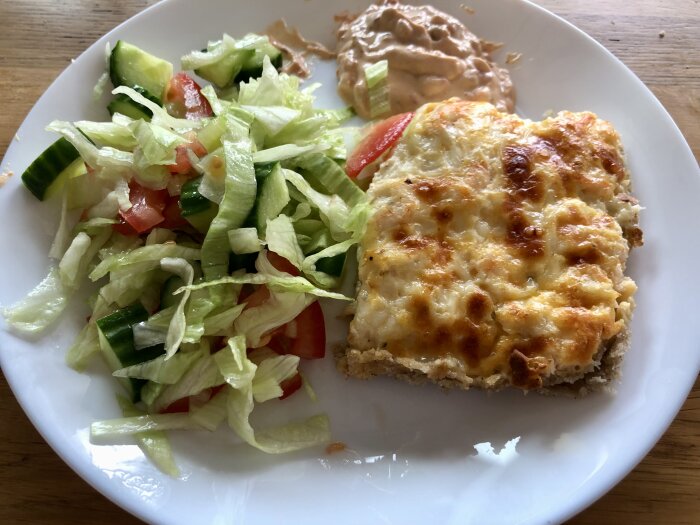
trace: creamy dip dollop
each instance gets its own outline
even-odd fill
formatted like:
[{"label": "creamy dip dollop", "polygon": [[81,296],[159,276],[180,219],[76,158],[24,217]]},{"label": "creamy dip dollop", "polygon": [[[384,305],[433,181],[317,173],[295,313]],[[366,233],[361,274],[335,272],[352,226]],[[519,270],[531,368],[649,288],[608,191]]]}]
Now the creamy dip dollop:
[{"label": "creamy dip dollop", "polygon": [[353,18],[347,17],[338,28],[337,68],[338,90],[343,99],[354,107],[359,115],[370,119],[369,99],[364,67],[382,60],[388,60],[388,86],[391,114],[413,110],[427,102],[443,100],[454,96],[469,100],[492,102],[500,111],[514,111],[515,93],[508,71],[494,63],[490,54],[497,46],[481,40],[467,29],[459,20],[430,6],[403,5],[394,0],[387,1],[369,6],[367,10]]}]

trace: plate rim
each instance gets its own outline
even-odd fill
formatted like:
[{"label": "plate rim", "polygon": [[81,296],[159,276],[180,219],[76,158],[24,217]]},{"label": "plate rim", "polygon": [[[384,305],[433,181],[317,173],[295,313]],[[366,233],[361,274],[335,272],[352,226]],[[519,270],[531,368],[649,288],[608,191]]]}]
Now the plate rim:
[{"label": "plate rim", "polygon": [[[48,438],[52,431],[29,407],[28,399],[16,394],[21,388],[19,379],[6,373],[4,352],[0,352],[0,365],[13,395],[32,424],[52,450],[77,474],[93,488],[113,503],[140,519],[150,523],[167,523],[160,520],[157,510],[139,503],[138,499],[126,493],[121,493],[112,488],[113,482],[108,478],[99,474],[103,471],[91,462],[81,465],[81,458],[72,455],[66,442]],[[622,466],[619,466],[604,479],[585,491],[586,496],[561,505],[548,518],[555,522],[562,522],[573,517],[593,504],[622,480],[648,455],[676,418],[696,380],[692,377],[682,390],[686,395],[676,398],[672,409],[663,415],[663,424],[657,425],[656,432],[648,433],[643,448]],[[695,157],[687,141],[673,118],[654,93],[634,72],[600,42],[561,16],[529,0],[500,0],[506,4],[525,3],[525,8],[534,10],[541,16],[549,17],[553,23],[564,24],[568,30],[576,33],[591,43],[609,59],[613,60],[622,71],[648,95],[674,131],[673,142],[682,146],[684,155],[691,159]],[[17,129],[22,129],[38,105],[52,88],[74,69],[74,64],[85,60],[85,56],[94,53],[94,49],[103,45],[113,35],[143,16],[148,16],[173,4],[185,4],[186,0],[162,0],[143,9],[101,36],[88,47],[54,79],[33,105]],[[2,160],[2,165],[13,152],[15,144],[11,141]],[[700,362],[694,375],[700,371]],[[696,175],[700,174],[699,168]]]}]

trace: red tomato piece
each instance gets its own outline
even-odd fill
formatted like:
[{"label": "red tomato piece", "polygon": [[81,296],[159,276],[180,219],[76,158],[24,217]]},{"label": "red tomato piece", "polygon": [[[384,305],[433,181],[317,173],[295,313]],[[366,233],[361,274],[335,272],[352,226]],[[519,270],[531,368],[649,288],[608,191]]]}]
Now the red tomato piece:
[{"label": "red tomato piece", "polygon": [[203,157],[207,153],[206,149],[196,137],[193,137],[189,143],[176,146],[176,160],[175,164],[169,165],[168,168],[171,174],[177,174],[184,175],[189,173],[192,169],[192,164],[187,151],[190,150],[199,158]]},{"label": "red tomato piece", "polygon": [[[239,303],[246,303],[246,309],[259,306],[268,300],[270,296],[268,288],[264,285],[260,285],[252,291],[247,286],[243,288],[239,297]],[[267,251],[266,254],[269,261],[276,270],[288,273],[294,276],[300,275],[299,270],[286,259],[274,252]]]},{"label": "red tomato piece", "polygon": [[209,103],[201,93],[201,88],[190,76],[183,72],[180,72],[173,76],[168,85],[165,96],[169,112],[177,117],[195,120],[212,116],[213,112]]},{"label": "red tomato piece", "polygon": [[221,384],[223,385],[216,386],[209,389],[206,389],[199,393],[194,395],[179,399],[175,401],[160,411],[160,413],[174,413],[189,412],[191,402],[194,400],[200,403],[206,402],[212,398],[222,390],[227,384]]},{"label": "red tomato piece", "polygon": [[246,295],[241,294],[241,296],[239,299],[239,303],[245,302],[246,304],[245,309],[251,308],[259,306],[265,302],[269,299],[270,295],[268,288],[263,285],[259,285],[253,292]]},{"label": "red tomato piece", "polygon": [[280,383],[283,393],[279,399],[282,400],[290,396],[301,388],[303,381],[301,376],[298,371],[295,375],[285,380]]},{"label": "red tomato piece", "polygon": [[266,251],[267,258],[274,268],[281,272],[285,272],[293,276],[299,276],[300,272],[294,265],[285,258],[272,251]]},{"label": "red tomato piece", "polygon": [[374,125],[354,150],[347,160],[346,165],[346,172],[350,178],[356,178],[364,168],[376,160],[386,151],[394,145],[400,137],[412,119],[414,114],[409,112],[392,116]]},{"label": "red tomato piece", "polygon": [[179,203],[179,196],[170,196],[167,204],[163,212],[164,220],[159,226],[171,230],[182,229],[190,224],[181,216],[181,209]]},{"label": "red tomato piece", "polygon": [[160,413],[175,413],[188,412],[189,410],[190,400],[189,396],[175,401],[165,408],[160,411]]},{"label": "red tomato piece", "polygon": [[129,210],[119,212],[121,218],[139,234],[145,233],[157,225],[163,222],[164,218],[162,214],[167,204],[169,197],[167,190],[154,190],[144,187],[132,180],[129,184],[129,196],[132,206]]},{"label": "red tomato piece", "polygon": [[[268,345],[273,351],[283,355],[288,354],[295,355],[305,359],[316,359],[325,357],[326,340],[324,316],[320,304],[316,301],[303,310],[290,324],[294,322],[294,330],[277,331],[272,337]],[[295,332],[293,338],[290,332]]]},{"label": "red tomato piece", "polygon": [[112,225],[113,230],[123,235],[128,236],[138,236],[139,234],[130,224],[126,222],[124,218],[121,215],[117,217],[118,223]]}]

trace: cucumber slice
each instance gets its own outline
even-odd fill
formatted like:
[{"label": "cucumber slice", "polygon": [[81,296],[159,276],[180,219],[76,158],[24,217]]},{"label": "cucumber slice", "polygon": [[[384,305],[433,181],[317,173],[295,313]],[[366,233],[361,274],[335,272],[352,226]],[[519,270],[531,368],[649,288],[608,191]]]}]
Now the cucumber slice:
[{"label": "cucumber slice", "polygon": [[203,177],[201,176],[188,181],[182,186],[179,204],[181,211],[181,215],[198,231],[205,234],[218,211],[218,206],[213,202],[207,199],[199,193],[198,189]]},{"label": "cucumber slice", "polygon": [[[223,89],[230,86],[241,70],[246,62],[254,56],[254,50],[243,50],[228,55],[216,63],[198,68],[194,72],[201,77],[211,82],[218,87]],[[217,47],[215,46],[209,51],[212,51]]]},{"label": "cucumber slice", "polygon": [[57,187],[61,185],[68,177],[64,173],[80,156],[76,148],[65,138],[61,137],[37,157],[24,172],[21,177],[23,183],[37,199],[43,200],[56,191]]},{"label": "cucumber slice", "polygon": [[184,217],[186,221],[190,223],[197,231],[203,234],[207,233],[212,222],[218,212],[218,206],[212,202],[210,208],[202,212]]},{"label": "cucumber slice", "polygon": [[44,198],[49,200],[62,191],[67,182],[72,178],[79,177],[87,173],[87,168],[82,158],[78,156],[67,168],[63,170],[50,186],[47,189]]},{"label": "cucumber slice", "polygon": [[[206,80],[223,89],[237,83],[261,76],[264,57],[269,56],[272,64],[275,68],[280,69],[283,61],[281,52],[269,42],[265,42],[256,48],[248,50],[244,49],[233,52],[229,54],[215,63],[195,69],[195,73]],[[203,52],[214,51],[221,42],[217,42],[211,49],[204,49]]]},{"label": "cucumber slice", "polygon": [[212,202],[199,193],[198,189],[203,178],[203,176],[199,176],[188,181],[182,186],[179,204],[181,209],[181,216],[186,217],[200,213],[209,210],[212,205],[216,206],[216,204]]},{"label": "cucumber slice", "polygon": [[[133,325],[148,319],[148,314],[140,303],[135,304],[117,311],[96,321],[99,330],[108,344],[102,346],[103,354],[112,371],[125,367],[151,360],[165,353],[163,344],[140,350],[135,350],[133,338]],[[140,398],[140,391],[147,381],[131,378],[127,381],[123,382],[124,386],[131,392],[133,402],[138,402]]]},{"label": "cucumber slice", "polygon": [[110,57],[110,78],[115,87],[123,85],[133,88],[140,87],[156,98],[161,106],[165,90],[173,74],[173,67],[171,63],[148,53],[137,47],[127,42],[119,40],[112,51]]},{"label": "cucumber slice", "polygon": [[269,42],[254,51],[256,52],[246,60],[238,73],[234,76],[234,83],[246,82],[252,78],[259,78],[262,74],[264,56],[269,56],[272,65],[278,70],[282,67],[283,60],[281,52]]},{"label": "cucumber slice", "polygon": [[255,224],[261,236],[264,236],[266,225],[268,219],[273,219],[278,216],[289,202],[290,197],[286,181],[282,173],[282,169],[280,163],[275,163],[269,174],[262,179],[255,206],[254,213]]},{"label": "cucumber slice", "polygon": [[153,113],[147,108],[135,102],[125,94],[119,94],[108,104],[107,108],[111,117],[116,113],[120,113],[135,120],[139,120],[141,119],[149,123]]},{"label": "cucumber slice", "polygon": [[256,179],[256,184],[261,185],[264,179],[271,173],[273,169],[279,162],[275,161],[274,162],[262,163],[255,163],[254,167]]}]

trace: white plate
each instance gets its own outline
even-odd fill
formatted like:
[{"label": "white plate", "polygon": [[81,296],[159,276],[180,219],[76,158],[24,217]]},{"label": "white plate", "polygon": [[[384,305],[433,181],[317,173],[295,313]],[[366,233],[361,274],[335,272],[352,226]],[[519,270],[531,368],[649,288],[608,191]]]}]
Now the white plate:
[{"label": "white plate", "polygon": [[[523,52],[523,59],[511,68],[518,91],[518,112],[539,119],[546,110],[591,110],[613,122],[623,137],[637,195],[646,209],[641,218],[647,244],[631,256],[630,271],[640,287],[632,341],[616,396],[594,395],[582,400],[551,399],[509,391],[490,396],[479,392],[444,392],[429,386],[418,388],[390,380],[345,381],[336,373],[331,359],[305,367],[321,399],[314,410],[326,410],[331,416],[335,439],[347,443],[353,451],[329,456],[319,449],[282,457],[267,457],[248,448],[231,444],[227,433],[173,434],[174,451],[185,475],[183,480],[167,479],[149,464],[134,445],[92,446],[87,435],[92,420],[118,416],[112,382],[99,367],[82,376],[63,365],[63,355],[87,312],[77,301],[60,326],[34,343],[0,332],[0,356],[4,373],[30,419],[61,457],[100,492],[139,517],[154,523],[421,523],[539,523],[563,521],[594,501],[632,469],[667,428],[683,402],[698,372],[696,263],[700,258],[695,209],[700,187],[697,164],[670,116],[636,77],[600,45],[564,21],[535,6],[515,0],[470,1],[477,14],[468,17],[456,2],[438,1],[434,4],[462,19],[482,37],[507,43],[507,50]],[[146,10],[98,41],[60,76],[37,103],[18,132],[22,140],[11,144],[2,166],[19,173],[55,138],[41,130],[51,119],[105,118],[106,112],[90,98],[92,87],[102,70],[104,42],[123,38],[177,63],[179,56],[225,31],[235,36],[261,29],[282,14],[309,37],[331,43],[332,16],[342,9],[338,4],[316,0],[238,2],[219,0],[204,9],[201,3],[173,0]],[[20,299],[46,273],[48,248],[56,220],[55,212],[37,203],[14,177],[0,192],[0,265],[0,301],[6,305]],[[474,444],[490,440],[497,450],[518,435],[517,458],[499,464],[475,457]],[[334,90],[333,64],[318,66],[316,78],[324,82],[319,104],[340,106]],[[335,320],[327,326],[331,340],[342,340],[345,327]],[[303,410],[303,393],[283,406]],[[364,2],[347,2],[343,8],[357,11]]]}]

